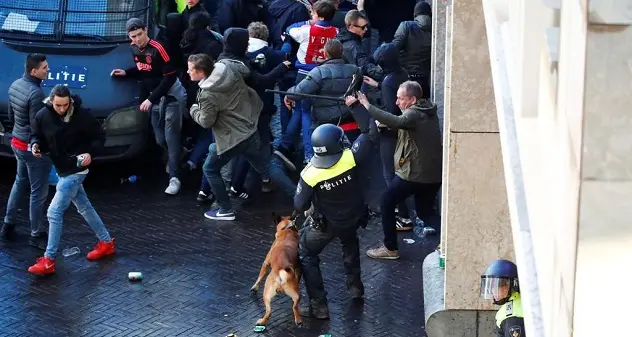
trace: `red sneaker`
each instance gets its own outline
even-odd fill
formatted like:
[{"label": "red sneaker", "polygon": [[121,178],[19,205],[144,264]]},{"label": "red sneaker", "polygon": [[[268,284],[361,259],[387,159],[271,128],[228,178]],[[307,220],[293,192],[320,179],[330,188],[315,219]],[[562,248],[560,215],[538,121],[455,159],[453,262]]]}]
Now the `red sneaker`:
[{"label": "red sneaker", "polygon": [[28,268],[28,272],[37,275],[42,276],[49,275],[55,273],[55,261],[49,258],[44,256],[37,259],[35,264]]},{"label": "red sneaker", "polygon": [[87,256],[88,260],[97,260],[103,257],[110,255],[115,254],[115,240],[113,239],[109,242],[99,241],[95,247],[91,252],[89,252]]}]

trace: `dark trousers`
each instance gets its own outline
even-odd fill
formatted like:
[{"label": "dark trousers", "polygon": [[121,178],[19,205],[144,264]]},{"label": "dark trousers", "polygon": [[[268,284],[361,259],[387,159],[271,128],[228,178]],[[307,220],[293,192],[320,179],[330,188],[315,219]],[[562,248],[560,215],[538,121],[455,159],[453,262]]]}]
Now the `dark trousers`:
[{"label": "dark trousers", "polygon": [[395,206],[410,196],[414,196],[416,210],[418,217],[428,223],[428,217],[434,215],[433,207],[437,193],[441,185],[440,183],[435,183],[427,184],[408,181],[400,178],[396,174],[392,181],[383,195],[381,203],[383,232],[384,232],[384,246],[390,250],[398,250],[395,213]]},{"label": "dark trousers", "polygon": [[[397,139],[397,135],[388,135],[385,133],[381,133],[379,140],[379,147],[383,170],[383,175],[387,186],[391,184],[395,176],[394,161],[394,156],[396,147]],[[400,202],[398,206],[399,211],[399,215],[404,218],[410,218],[410,214],[406,200]]]},{"label": "dark trousers", "polygon": [[323,280],[319,264],[320,262],[319,255],[328,244],[337,237],[341,240],[343,255],[343,262],[345,271],[347,278],[347,288],[354,287],[364,290],[361,279],[359,241],[357,234],[357,225],[339,228],[347,228],[343,230],[336,230],[334,226],[328,225],[324,230],[320,228],[317,229],[311,226],[306,226],[300,230],[299,254],[302,274],[304,279],[307,292],[310,300],[321,300],[326,301],[326,293],[324,287]]},{"label": "dark trousers", "polygon": [[[261,186],[245,186],[246,178],[248,173],[256,175],[257,179],[261,180],[261,176],[253,169],[251,165],[247,160],[245,156],[241,155],[232,162],[233,168],[231,182],[231,186],[241,192],[245,189],[251,189]],[[271,147],[270,143],[272,139],[272,135],[270,129],[271,115],[265,113],[261,113],[258,123],[258,133],[260,137],[261,149],[267,156],[271,156]],[[264,177],[265,179],[269,179],[269,177]],[[252,193],[256,191],[248,191]]]}]

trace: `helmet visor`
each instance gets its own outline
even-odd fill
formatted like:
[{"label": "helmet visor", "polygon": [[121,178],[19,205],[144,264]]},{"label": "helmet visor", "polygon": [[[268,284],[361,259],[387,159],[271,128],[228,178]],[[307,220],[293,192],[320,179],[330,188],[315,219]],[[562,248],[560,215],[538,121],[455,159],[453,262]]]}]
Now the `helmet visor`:
[{"label": "helmet visor", "polygon": [[480,296],[485,299],[498,301],[510,296],[511,282],[511,278],[502,278],[491,276],[482,276],[481,279]]}]

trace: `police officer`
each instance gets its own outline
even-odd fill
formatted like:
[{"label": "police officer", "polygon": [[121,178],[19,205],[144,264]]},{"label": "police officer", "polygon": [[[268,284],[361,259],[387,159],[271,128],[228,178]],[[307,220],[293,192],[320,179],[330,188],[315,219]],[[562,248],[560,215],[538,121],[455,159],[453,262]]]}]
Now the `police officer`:
[{"label": "police officer", "polygon": [[[311,139],[314,155],[301,173],[294,200],[295,208],[299,213],[311,208],[309,204],[313,203],[313,212],[300,232],[299,254],[302,273],[310,301],[309,314],[319,319],[328,319],[329,315],[325,291],[319,263],[319,254],[335,237],[339,238],[342,245],[344,266],[347,278],[346,283],[352,298],[359,299],[363,297],[364,289],[361,279],[358,236],[357,231],[360,226],[365,227],[368,220],[368,208],[362,196],[362,184],[356,169],[364,164],[370,155],[371,147],[367,133],[362,133],[349,149],[345,148],[344,130],[334,124],[324,124],[317,127],[312,134]],[[368,125],[363,129],[368,132]]]},{"label": "police officer", "polygon": [[502,306],[496,315],[497,333],[497,337],[524,337],[525,334],[523,313],[519,287],[517,267],[513,262],[505,260],[496,260],[488,266],[486,270],[481,277],[481,297],[485,299],[492,299],[494,304]]}]

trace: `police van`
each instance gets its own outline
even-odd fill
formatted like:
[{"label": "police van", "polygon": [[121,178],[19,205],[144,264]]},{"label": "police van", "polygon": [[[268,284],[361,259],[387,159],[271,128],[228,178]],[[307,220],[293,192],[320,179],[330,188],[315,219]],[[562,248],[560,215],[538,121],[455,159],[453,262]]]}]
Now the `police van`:
[{"label": "police van", "polygon": [[148,22],[150,36],[155,36],[158,29],[153,23],[154,0],[13,0],[0,2],[0,58],[3,70],[0,74],[0,156],[9,157],[14,156],[10,146],[12,125],[7,114],[8,89],[12,82],[23,75],[25,58],[28,53],[41,53],[46,55],[50,70],[48,77],[41,85],[47,96],[53,86],[60,84],[68,86],[74,94],[80,95],[84,106],[99,120],[106,135],[105,147],[94,155],[96,161],[114,161],[134,158],[143,152],[150,143],[150,128],[147,113],[140,112],[138,108],[139,87],[135,81],[114,79],[110,75],[111,70],[117,68],[125,69],[134,66],[125,24],[130,17],[138,17]]}]

